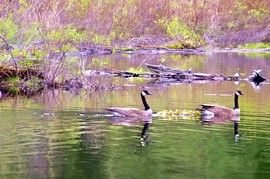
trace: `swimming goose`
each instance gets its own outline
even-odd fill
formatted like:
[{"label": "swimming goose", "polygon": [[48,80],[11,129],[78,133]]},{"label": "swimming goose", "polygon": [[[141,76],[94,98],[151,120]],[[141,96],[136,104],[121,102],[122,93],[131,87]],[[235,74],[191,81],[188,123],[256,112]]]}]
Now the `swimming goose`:
[{"label": "swimming goose", "polygon": [[152,110],[147,103],[145,97],[147,95],[151,95],[151,93],[146,90],[143,90],[141,93],[141,97],[143,104],[145,108],[144,110],[139,109],[135,108],[125,108],[117,107],[109,108],[105,109],[113,113],[113,115],[117,116],[130,117],[147,117],[152,116]]},{"label": "swimming goose", "polygon": [[233,109],[227,108],[229,107],[222,106],[211,104],[204,104],[200,105],[201,107],[202,108],[197,108],[197,110],[200,110],[202,116],[223,116],[232,117],[238,115],[240,115],[240,110],[238,100],[238,96],[243,95],[244,95],[244,93],[238,90],[237,92],[236,90],[234,97],[234,101],[235,105]]}]

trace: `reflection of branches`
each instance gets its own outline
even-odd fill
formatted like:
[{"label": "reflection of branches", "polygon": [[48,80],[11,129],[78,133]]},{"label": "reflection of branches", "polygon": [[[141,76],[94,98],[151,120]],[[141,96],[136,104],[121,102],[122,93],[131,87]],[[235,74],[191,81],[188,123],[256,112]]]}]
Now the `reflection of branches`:
[{"label": "reflection of branches", "polygon": [[45,109],[49,109],[56,108],[56,106],[55,106],[59,100],[59,90],[45,90],[43,94],[43,101],[44,99],[43,104]]},{"label": "reflection of branches", "polygon": [[[138,70],[142,65],[146,63],[146,61],[151,59],[152,57],[153,59],[153,55],[149,54],[142,62],[137,68],[135,71],[135,72],[138,71]],[[128,78],[128,81],[126,85],[128,85],[130,81],[130,78]],[[134,72],[134,74],[135,74],[135,73]]]}]

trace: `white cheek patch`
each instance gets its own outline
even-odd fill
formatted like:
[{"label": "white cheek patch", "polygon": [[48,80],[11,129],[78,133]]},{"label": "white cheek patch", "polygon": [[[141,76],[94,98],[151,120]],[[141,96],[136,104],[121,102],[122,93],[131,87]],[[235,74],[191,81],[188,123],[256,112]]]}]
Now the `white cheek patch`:
[{"label": "white cheek patch", "polygon": [[237,91],[236,90],[236,95],[239,96],[241,94]]},{"label": "white cheek patch", "polygon": [[144,96],[148,95],[143,91],[142,94]]},{"label": "white cheek patch", "polygon": [[235,73],[233,76],[235,77],[239,77],[240,76],[239,73]]}]

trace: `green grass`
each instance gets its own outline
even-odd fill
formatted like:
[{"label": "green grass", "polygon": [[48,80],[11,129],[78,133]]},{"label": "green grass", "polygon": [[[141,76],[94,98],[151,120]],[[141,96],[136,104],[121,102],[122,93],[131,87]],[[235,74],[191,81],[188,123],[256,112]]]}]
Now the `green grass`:
[{"label": "green grass", "polygon": [[268,48],[270,48],[270,43],[262,42],[258,43],[250,43],[246,44],[238,45],[238,48],[242,48],[253,49]]}]

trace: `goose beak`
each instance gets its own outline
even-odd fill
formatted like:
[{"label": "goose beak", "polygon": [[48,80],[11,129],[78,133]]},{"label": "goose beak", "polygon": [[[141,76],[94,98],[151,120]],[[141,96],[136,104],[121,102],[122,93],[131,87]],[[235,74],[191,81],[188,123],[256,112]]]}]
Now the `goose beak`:
[{"label": "goose beak", "polygon": [[235,95],[236,93],[239,97],[239,95],[243,95],[245,94],[241,91],[236,91]]},{"label": "goose beak", "polygon": [[145,90],[140,93],[144,96],[148,95],[152,95],[152,93],[148,92],[150,91]]}]

